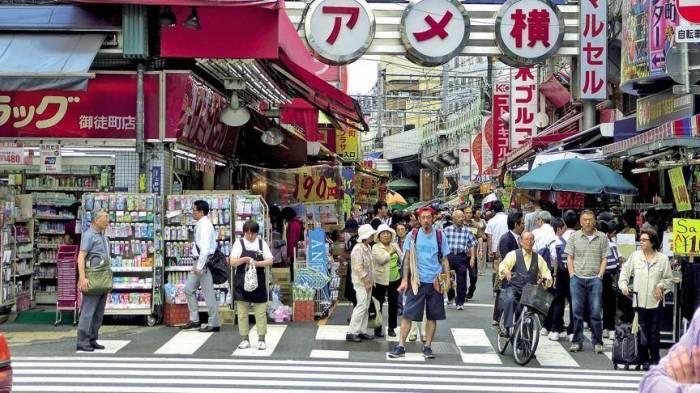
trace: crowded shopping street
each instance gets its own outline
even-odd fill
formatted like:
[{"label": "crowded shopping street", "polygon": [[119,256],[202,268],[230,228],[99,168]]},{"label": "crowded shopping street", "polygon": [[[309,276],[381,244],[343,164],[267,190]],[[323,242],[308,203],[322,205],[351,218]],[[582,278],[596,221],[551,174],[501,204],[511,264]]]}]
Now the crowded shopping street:
[{"label": "crowded shopping street", "polygon": [[700,113],[696,114],[700,63],[700,6],[688,0],[0,0],[0,392],[122,392],[126,393],[339,392],[700,393],[700,253]]}]

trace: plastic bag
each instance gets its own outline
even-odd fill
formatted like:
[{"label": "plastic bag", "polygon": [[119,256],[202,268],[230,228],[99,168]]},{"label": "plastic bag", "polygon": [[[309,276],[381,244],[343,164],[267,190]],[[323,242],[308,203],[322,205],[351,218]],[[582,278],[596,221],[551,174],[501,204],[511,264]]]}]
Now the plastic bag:
[{"label": "plastic bag", "polygon": [[256,267],[252,264],[248,264],[246,268],[244,280],[244,290],[247,292],[251,292],[255,291],[258,287],[258,283]]}]

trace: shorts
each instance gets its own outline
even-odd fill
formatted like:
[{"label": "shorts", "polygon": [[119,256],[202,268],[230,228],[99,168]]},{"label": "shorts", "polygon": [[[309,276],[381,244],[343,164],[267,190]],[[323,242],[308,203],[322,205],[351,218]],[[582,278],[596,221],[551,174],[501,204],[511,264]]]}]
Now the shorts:
[{"label": "shorts", "polygon": [[433,283],[421,283],[418,288],[418,293],[414,294],[411,285],[406,292],[406,300],[403,313],[403,318],[413,321],[418,322],[423,320],[424,309],[428,321],[446,320],[444,304],[444,295],[435,290]]}]

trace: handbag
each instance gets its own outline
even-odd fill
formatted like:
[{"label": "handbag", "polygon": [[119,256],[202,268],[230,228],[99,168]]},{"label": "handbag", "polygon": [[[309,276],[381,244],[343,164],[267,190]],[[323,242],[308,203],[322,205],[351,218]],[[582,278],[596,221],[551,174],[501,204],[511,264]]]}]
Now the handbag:
[{"label": "handbag", "polygon": [[244,290],[247,292],[251,292],[255,291],[258,287],[257,271],[255,266],[252,263],[247,265],[244,278]]},{"label": "handbag", "polygon": [[88,282],[88,290],[84,293],[87,295],[98,295],[105,294],[111,291],[113,284],[113,278],[110,264],[102,255],[92,254],[88,256],[88,262],[89,262],[85,268],[86,277]]}]

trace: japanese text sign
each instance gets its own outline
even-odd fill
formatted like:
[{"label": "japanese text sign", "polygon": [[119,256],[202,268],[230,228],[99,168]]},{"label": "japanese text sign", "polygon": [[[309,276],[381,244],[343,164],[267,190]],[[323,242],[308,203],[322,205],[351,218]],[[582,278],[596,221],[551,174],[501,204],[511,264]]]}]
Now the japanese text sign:
[{"label": "japanese text sign", "polygon": [[[78,138],[108,138],[133,139],[136,135],[136,74],[99,74],[96,78],[89,80],[87,91],[28,91],[0,92],[0,137]],[[147,74],[144,79],[145,105],[145,139],[158,139],[158,106],[159,84],[157,75]]]},{"label": "japanese text sign", "polygon": [[356,130],[347,128],[343,130],[337,129],[335,133],[336,139],[336,153],[343,161],[350,162],[357,162],[359,159],[359,136]]},{"label": "japanese text sign", "polygon": [[302,202],[312,202],[332,200],[336,199],[339,194],[335,179],[333,175],[334,172],[326,173],[327,171],[312,169],[303,169],[294,174],[294,192],[292,197],[295,201]]},{"label": "japanese text sign", "polygon": [[637,110],[636,125],[637,131],[644,131],[671,121],[692,116],[694,112],[694,95],[690,94],[679,95],[673,94],[673,90],[669,89],[662,92],[637,99]]},{"label": "japanese text sign", "polygon": [[162,189],[161,184],[161,167],[159,166],[153,166],[151,169],[151,192],[155,194],[161,194]]},{"label": "japanese text sign", "polygon": [[375,22],[373,13],[364,0],[316,0],[309,4],[306,12],[305,33],[307,42],[318,58],[330,64],[344,64],[352,62],[362,56],[369,47],[374,36]]},{"label": "japanese text sign", "polygon": [[557,209],[583,209],[584,205],[585,195],[581,193],[569,192],[557,192],[556,202],[557,204]]},{"label": "japanese text sign", "polygon": [[579,16],[579,32],[580,40],[579,45],[580,94],[581,99],[590,99],[605,100],[607,92],[606,85],[607,79],[607,0],[581,0],[581,6]]},{"label": "japanese text sign", "polygon": [[525,142],[526,138],[530,137],[536,134],[537,130],[535,119],[538,108],[538,97],[536,79],[532,72],[533,70],[527,67],[522,67],[517,69],[514,77],[511,81],[512,85],[511,92],[512,96],[510,138],[509,145],[511,149],[515,149]]},{"label": "japanese text sign", "polygon": [[465,46],[469,37],[469,31],[470,21],[465,8],[458,0],[420,0],[412,2],[405,8],[400,26],[401,38],[403,44],[406,49],[406,57],[415,63],[425,66],[435,66],[443,64],[459,54]]},{"label": "japanese text sign", "polygon": [[673,234],[672,245],[674,254],[683,255],[689,255],[700,254],[700,219],[673,218]]},{"label": "japanese text sign", "polygon": [[24,164],[24,148],[14,143],[8,143],[0,145],[0,165],[20,165]]},{"label": "japanese text sign", "polygon": [[682,167],[678,167],[667,170],[670,180],[673,194],[676,206],[678,212],[690,211],[692,208],[683,173]]},{"label": "japanese text sign", "polygon": [[61,161],[61,148],[60,144],[42,144],[40,147],[41,172],[46,173],[54,173],[61,172],[62,168]]},{"label": "japanese text sign", "polygon": [[493,115],[492,124],[493,128],[492,139],[492,164],[494,168],[498,167],[501,161],[505,159],[510,150],[510,140],[509,123],[506,119],[505,114],[509,113],[510,109],[510,84],[508,81],[494,82],[493,105]]},{"label": "japanese text sign", "polygon": [[668,50],[674,43],[674,30],[678,26],[680,19],[679,15],[676,9],[676,3],[672,0],[649,0],[650,6],[648,15],[649,25],[648,29],[649,35],[649,51],[650,71],[652,75],[664,75],[666,72],[665,68],[666,64],[666,54]]},{"label": "japanese text sign", "polygon": [[563,20],[556,6],[550,0],[509,0],[499,10],[496,21],[496,42],[503,55],[501,60],[512,66],[527,66],[541,63],[557,52],[563,40],[564,32],[564,25]]}]

